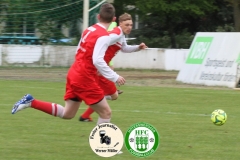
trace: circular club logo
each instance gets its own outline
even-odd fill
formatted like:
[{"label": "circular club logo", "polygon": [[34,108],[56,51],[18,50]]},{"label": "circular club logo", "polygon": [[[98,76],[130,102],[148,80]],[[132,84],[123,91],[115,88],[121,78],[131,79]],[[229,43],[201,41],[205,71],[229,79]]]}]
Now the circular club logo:
[{"label": "circular club logo", "polygon": [[111,157],[121,152],[121,151],[123,144],[123,136],[122,132],[115,124],[109,123],[101,123],[94,127],[90,134],[89,139],[89,143],[92,150],[98,155],[102,157]]},{"label": "circular club logo", "polygon": [[154,153],[157,149],[160,141],[159,139],[159,135],[157,131],[152,125],[142,122],[141,122],[133,125],[129,128],[125,136],[125,144],[128,151],[133,155],[137,157],[145,157],[149,156]]}]

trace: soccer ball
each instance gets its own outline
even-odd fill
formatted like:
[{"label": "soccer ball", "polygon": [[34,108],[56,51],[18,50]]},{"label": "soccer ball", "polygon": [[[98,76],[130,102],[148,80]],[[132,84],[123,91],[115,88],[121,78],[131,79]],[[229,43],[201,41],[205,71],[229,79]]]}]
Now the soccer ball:
[{"label": "soccer ball", "polygon": [[215,110],[214,110],[211,115],[211,120],[215,125],[219,126],[223,125],[226,121],[227,119],[227,115],[223,110],[219,109]]}]

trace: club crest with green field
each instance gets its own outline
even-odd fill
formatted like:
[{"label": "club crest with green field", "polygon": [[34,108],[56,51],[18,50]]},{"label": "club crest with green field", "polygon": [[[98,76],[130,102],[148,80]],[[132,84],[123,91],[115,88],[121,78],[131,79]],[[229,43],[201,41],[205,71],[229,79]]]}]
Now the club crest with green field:
[{"label": "club crest with green field", "polygon": [[147,123],[141,122],[133,125],[129,128],[125,136],[125,144],[128,151],[133,155],[137,157],[146,157],[152,155],[157,149],[160,142],[159,135],[156,129],[151,125]]}]

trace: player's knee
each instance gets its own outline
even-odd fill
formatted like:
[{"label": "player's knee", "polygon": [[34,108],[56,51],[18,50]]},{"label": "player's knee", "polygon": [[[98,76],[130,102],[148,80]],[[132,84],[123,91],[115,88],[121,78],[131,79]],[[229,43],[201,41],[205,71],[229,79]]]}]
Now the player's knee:
[{"label": "player's knee", "polygon": [[117,100],[118,96],[118,93],[117,92],[112,95],[111,96],[112,100]]},{"label": "player's knee", "polygon": [[105,110],[102,112],[102,116],[100,117],[103,117],[105,119],[110,119],[111,118],[111,114],[112,114],[111,110]]},{"label": "player's knee", "polygon": [[111,110],[109,110],[105,112],[105,115],[107,119],[110,119],[111,118],[111,114],[112,114]]},{"label": "player's knee", "polygon": [[113,97],[112,95],[112,100],[117,100],[118,96],[119,95],[114,95]]},{"label": "player's knee", "polygon": [[107,111],[107,115],[111,116],[112,112],[113,111],[109,110]]}]

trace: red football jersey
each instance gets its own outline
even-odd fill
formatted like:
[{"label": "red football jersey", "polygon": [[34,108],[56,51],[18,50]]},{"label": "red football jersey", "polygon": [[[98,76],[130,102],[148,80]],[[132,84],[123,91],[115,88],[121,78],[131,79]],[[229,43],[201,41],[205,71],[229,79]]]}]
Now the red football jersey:
[{"label": "red football jersey", "polygon": [[87,29],[83,32],[82,37],[80,41],[78,46],[77,53],[75,56],[75,60],[77,65],[75,65],[76,69],[80,71],[78,72],[82,72],[85,74],[89,74],[96,73],[97,70],[93,64],[93,60],[92,59],[94,47],[98,38],[102,36],[108,36],[106,29],[96,24]]},{"label": "red football jersey", "polygon": [[124,36],[120,27],[116,27],[111,31],[110,30],[109,34],[112,39],[112,41],[116,41],[115,42],[113,45],[109,46],[106,52],[104,59],[108,65],[109,63],[119,50],[121,49],[123,41],[124,41]]},{"label": "red football jersey", "polygon": [[111,46],[109,46],[106,52],[104,59],[107,63],[108,64],[117,53],[120,49],[123,53],[128,53],[135,52],[140,50],[139,45],[128,45],[126,41],[125,36],[120,26],[117,26],[119,27],[115,27],[111,32],[110,30],[109,35],[111,38]]},{"label": "red football jersey", "polygon": [[96,76],[97,72],[97,70],[105,77],[115,83],[119,76],[113,71],[109,68],[103,58],[111,40],[108,33],[105,28],[101,25],[99,24],[95,24],[84,31],[81,39],[78,46],[74,64],[73,64],[71,68],[75,71],[71,73],[75,73],[74,76],[78,76],[75,78],[81,81],[91,82],[89,81],[89,79],[94,80],[93,76]]}]

